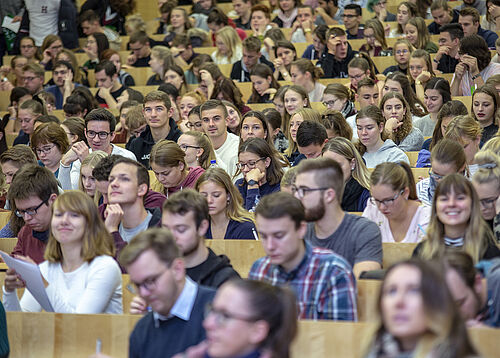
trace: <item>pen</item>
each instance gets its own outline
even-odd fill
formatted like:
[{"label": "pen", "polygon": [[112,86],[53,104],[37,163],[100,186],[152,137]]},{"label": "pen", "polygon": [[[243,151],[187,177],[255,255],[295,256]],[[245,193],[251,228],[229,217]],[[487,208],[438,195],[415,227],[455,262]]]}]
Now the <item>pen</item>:
[{"label": "pen", "polygon": [[254,228],[252,228],[252,232],[255,239],[256,240],[258,241],[259,239],[257,234]]},{"label": "pen", "polygon": [[[129,283],[126,287],[128,291],[135,295],[138,295],[138,293],[133,286]],[[147,311],[149,312],[153,311],[152,310],[151,306],[147,306]]]}]

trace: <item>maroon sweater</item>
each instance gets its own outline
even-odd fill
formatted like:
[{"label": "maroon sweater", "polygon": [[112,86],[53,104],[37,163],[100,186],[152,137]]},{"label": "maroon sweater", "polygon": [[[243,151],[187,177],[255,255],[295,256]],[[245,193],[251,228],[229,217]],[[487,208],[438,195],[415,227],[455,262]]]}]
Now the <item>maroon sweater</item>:
[{"label": "maroon sweater", "polygon": [[33,230],[26,225],[20,229],[18,236],[18,240],[16,245],[12,253],[14,255],[20,255],[27,256],[34,260],[38,264],[45,261],[44,256],[46,245],[48,240],[44,241],[38,239],[33,236]]}]

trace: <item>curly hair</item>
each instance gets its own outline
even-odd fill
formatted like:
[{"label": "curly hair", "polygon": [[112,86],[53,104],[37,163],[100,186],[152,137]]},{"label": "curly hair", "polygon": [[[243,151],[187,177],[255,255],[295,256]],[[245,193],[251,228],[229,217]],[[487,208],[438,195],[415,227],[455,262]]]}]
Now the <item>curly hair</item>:
[{"label": "curly hair", "polygon": [[383,113],[384,109],[384,104],[390,99],[396,98],[402,102],[405,111],[402,122],[404,123],[393,133],[389,134],[393,141],[397,144],[401,143],[408,135],[411,131],[413,127],[412,125],[412,121],[410,109],[408,103],[404,97],[400,93],[392,91],[383,96],[380,104],[380,108]]}]

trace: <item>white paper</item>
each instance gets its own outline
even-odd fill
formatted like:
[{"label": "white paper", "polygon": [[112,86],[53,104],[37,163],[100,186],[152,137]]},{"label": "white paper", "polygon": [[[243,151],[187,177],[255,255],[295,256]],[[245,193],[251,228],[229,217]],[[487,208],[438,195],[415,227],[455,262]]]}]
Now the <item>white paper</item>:
[{"label": "white paper", "polygon": [[22,278],[26,283],[26,287],[33,296],[39,303],[46,312],[55,312],[48,298],[42,278],[42,275],[37,265],[20,260],[12,257],[8,254],[2,251],[0,251],[1,256],[9,268],[13,268]]},{"label": "white paper", "polygon": [[21,23],[21,21],[13,22],[13,18],[9,17],[10,16],[5,16],[2,23],[2,27],[6,28],[16,33],[18,33]]}]

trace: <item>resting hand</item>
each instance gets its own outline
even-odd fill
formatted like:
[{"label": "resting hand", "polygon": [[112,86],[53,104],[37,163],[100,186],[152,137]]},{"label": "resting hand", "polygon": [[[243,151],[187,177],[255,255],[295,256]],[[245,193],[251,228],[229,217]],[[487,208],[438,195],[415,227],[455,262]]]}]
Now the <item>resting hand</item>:
[{"label": "resting hand", "polygon": [[26,286],[25,282],[20,275],[18,275],[14,269],[9,268],[6,272],[6,275],[4,281],[4,285],[6,292],[12,292],[19,288],[23,288]]},{"label": "resting hand", "polygon": [[247,182],[251,180],[255,180],[255,181],[259,182],[265,177],[266,173],[261,171],[258,167],[254,168],[245,174],[245,178]]},{"label": "resting hand", "polygon": [[424,85],[431,77],[431,76],[430,72],[426,71],[423,71],[419,74],[421,75],[418,75],[416,80],[417,80],[423,83]]},{"label": "resting hand", "polygon": [[80,161],[83,162],[83,161],[89,154],[89,147],[82,141],[73,144],[72,149],[75,153]]},{"label": "resting hand", "polygon": [[118,227],[124,214],[122,209],[120,205],[118,204],[108,204],[105,211],[104,215],[105,219],[105,226],[109,233],[112,233],[118,231]]},{"label": "resting hand", "polygon": [[148,309],[148,306],[146,302],[142,297],[138,296],[134,296],[130,304],[130,314],[143,314],[147,313]]}]

